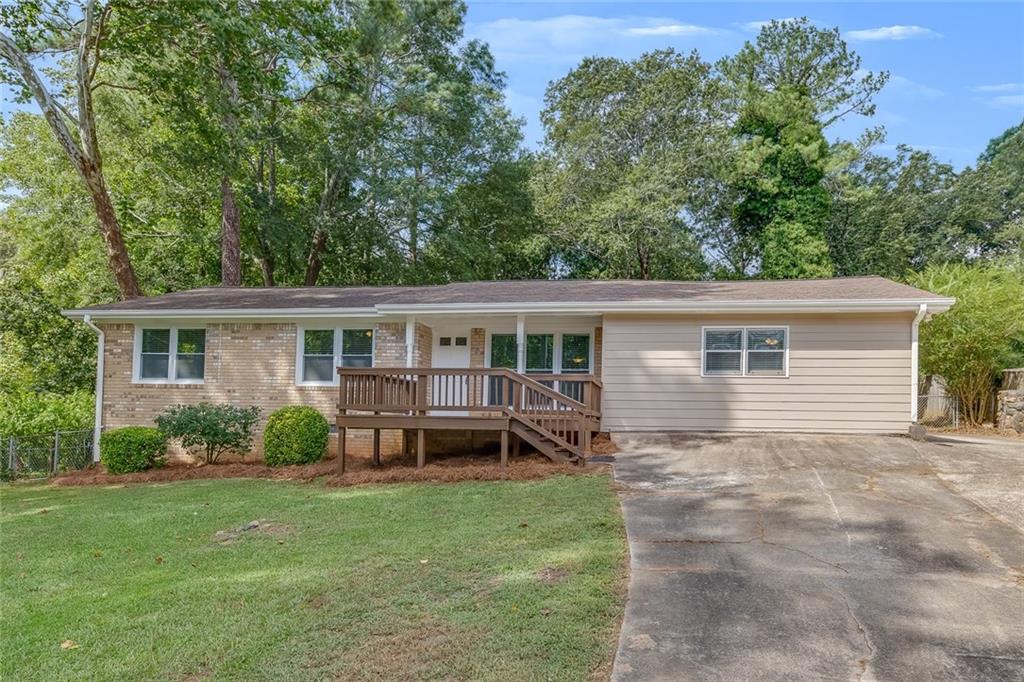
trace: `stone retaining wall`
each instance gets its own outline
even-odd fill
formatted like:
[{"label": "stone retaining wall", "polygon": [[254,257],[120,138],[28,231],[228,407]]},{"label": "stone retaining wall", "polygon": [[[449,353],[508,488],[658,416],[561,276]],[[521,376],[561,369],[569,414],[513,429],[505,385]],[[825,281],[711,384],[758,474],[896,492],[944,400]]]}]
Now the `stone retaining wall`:
[{"label": "stone retaining wall", "polygon": [[998,404],[997,427],[1001,429],[1010,429],[1015,430],[1019,433],[1024,433],[1024,390],[1005,390],[998,393]]}]

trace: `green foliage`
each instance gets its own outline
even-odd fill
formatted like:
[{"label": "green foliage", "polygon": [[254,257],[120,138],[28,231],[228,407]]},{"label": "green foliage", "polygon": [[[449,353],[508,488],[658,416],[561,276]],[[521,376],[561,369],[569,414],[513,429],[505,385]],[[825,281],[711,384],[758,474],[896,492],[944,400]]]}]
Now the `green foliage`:
[{"label": "green foliage", "polygon": [[837,28],[819,28],[805,17],[788,20],[774,20],[762,28],[754,43],[747,42],[735,56],[722,59],[717,67],[733,88],[733,96],[741,100],[751,97],[758,98],[762,93],[787,90],[800,92],[809,99],[817,116],[821,117],[822,127],[826,127],[852,113],[869,116],[874,113],[873,97],[882,89],[888,80],[888,72],[876,73],[862,71],[860,57],[848,49]]},{"label": "green foliage", "polygon": [[943,376],[948,391],[962,402],[965,418],[969,424],[977,424],[983,415],[983,408],[1000,370],[1020,365],[1024,359],[1024,270],[1020,266],[947,264],[927,267],[924,271],[909,278],[910,283],[938,294],[955,297],[957,302],[950,311],[934,317],[920,327],[920,359],[922,373]]},{"label": "green foliage", "polygon": [[279,466],[312,463],[324,457],[328,443],[330,429],[326,419],[313,408],[306,406],[287,406],[276,411],[269,416],[264,432],[264,460],[268,466]]},{"label": "green foliage", "polygon": [[820,123],[815,119],[813,105],[809,98],[791,88],[766,93],[750,101],[740,115],[735,128],[741,144],[732,181],[737,199],[733,209],[734,228],[748,249],[757,246],[762,258],[761,275],[769,278],[828,277],[834,273],[823,232],[831,211],[831,198],[823,183],[829,151]]},{"label": "green foliage", "polygon": [[727,149],[727,127],[718,85],[709,66],[695,53],[685,56],[670,49],[648,53],[631,62],[610,58],[589,58],[548,88],[542,119],[546,127],[546,153],[538,165],[533,183],[536,204],[559,250],[560,266],[574,276],[681,279],[702,277],[705,269],[703,256],[685,212],[700,201],[710,163]]},{"label": "green foliage", "polygon": [[160,430],[151,427],[131,426],[103,432],[100,437],[100,451],[101,461],[111,474],[122,474],[142,471],[163,465],[167,444],[167,438]]},{"label": "green foliage", "polygon": [[839,275],[873,274],[901,278],[910,270],[918,270],[927,265],[962,260],[967,256],[968,245],[948,219],[954,199],[952,193],[958,178],[950,165],[939,162],[930,152],[915,150],[901,145],[893,158],[869,153],[861,155],[846,171],[835,176],[831,184],[835,206],[826,231],[832,257]]},{"label": "green foliage", "polygon": [[252,445],[252,431],[261,410],[255,406],[245,408],[224,404],[213,404],[206,401],[191,405],[174,405],[155,418],[158,427],[167,437],[180,439],[182,447],[200,453],[206,463],[215,463],[224,452],[246,453]]},{"label": "green foliage", "polygon": [[21,390],[6,392],[0,391],[0,436],[24,436],[48,433],[59,430],[79,430],[92,428],[94,412],[94,401],[92,392],[80,390],[65,394],[39,393]]},{"label": "green foliage", "polygon": [[23,277],[5,277],[0,274],[0,344],[3,348],[3,357],[0,361],[0,393],[21,390],[66,393],[92,388],[95,376],[96,336],[93,331],[62,316],[60,307],[54,303],[38,285]]},{"label": "green foliage", "polygon": [[829,277],[833,274],[827,245],[815,229],[810,228],[802,223],[777,218],[772,220],[765,229],[762,237],[763,253],[760,275],[765,278],[774,279],[801,278],[822,278]]}]

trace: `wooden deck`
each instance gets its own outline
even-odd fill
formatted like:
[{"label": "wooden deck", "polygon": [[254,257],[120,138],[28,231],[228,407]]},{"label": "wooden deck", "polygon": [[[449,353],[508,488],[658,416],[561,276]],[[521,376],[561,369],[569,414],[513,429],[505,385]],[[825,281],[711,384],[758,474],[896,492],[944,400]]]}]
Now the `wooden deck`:
[{"label": "wooden deck", "polygon": [[338,472],[343,473],[345,466],[345,429],[350,428],[373,429],[373,463],[380,463],[380,431],[385,428],[414,432],[418,468],[426,463],[426,430],[499,431],[501,441],[501,467],[507,466],[510,442],[517,451],[520,441],[527,442],[553,461],[582,462],[589,453],[592,435],[600,429],[601,382],[590,374],[522,374],[506,369],[376,368],[339,368],[339,393],[337,421],[339,432]]}]

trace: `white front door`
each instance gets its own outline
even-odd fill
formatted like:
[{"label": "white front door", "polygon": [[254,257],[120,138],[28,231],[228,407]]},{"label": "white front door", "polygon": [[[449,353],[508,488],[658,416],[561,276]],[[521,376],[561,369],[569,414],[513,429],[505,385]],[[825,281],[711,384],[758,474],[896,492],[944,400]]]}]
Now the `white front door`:
[{"label": "white front door", "polygon": [[[455,368],[464,369],[470,366],[469,328],[455,327],[434,327],[433,334],[432,364],[433,368]],[[468,384],[465,376],[456,377],[442,375],[432,378],[432,403],[439,406],[459,406],[468,404]],[[438,414],[466,416],[469,412],[457,411],[439,411]]]}]

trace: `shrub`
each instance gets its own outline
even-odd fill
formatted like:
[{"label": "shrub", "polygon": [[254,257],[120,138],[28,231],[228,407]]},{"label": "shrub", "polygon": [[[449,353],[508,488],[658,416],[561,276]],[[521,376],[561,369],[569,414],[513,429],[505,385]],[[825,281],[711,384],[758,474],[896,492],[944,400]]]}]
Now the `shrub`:
[{"label": "shrub", "polygon": [[277,466],[312,463],[322,458],[326,450],[329,437],[329,426],[327,420],[313,408],[305,406],[288,406],[278,410],[269,417],[264,434],[264,458],[267,465]]},{"label": "shrub", "polygon": [[175,405],[155,418],[158,428],[169,437],[180,439],[182,446],[191,451],[201,453],[206,463],[213,463],[225,452],[244,452],[250,449],[252,442],[252,430],[258,418],[260,410],[255,406],[245,408],[224,404],[202,402],[194,405]]},{"label": "shrub", "polygon": [[1021,359],[1020,349],[1024,348],[1024,279],[1020,270],[1004,264],[967,265],[950,264],[928,267],[922,272],[911,277],[910,283],[938,294],[956,297],[957,303],[947,312],[936,316],[922,325],[920,331],[921,369],[924,374],[935,374],[943,377],[948,392],[959,399],[967,425],[977,425],[983,419],[986,405],[1000,370],[1018,365]]},{"label": "shrub", "polygon": [[115,429],[101,433],[100,448],[101,460],[111,474],[118,474],[136,472],[163,465],[166,451],[167,437],[157,428],[136,426]]}]

